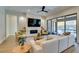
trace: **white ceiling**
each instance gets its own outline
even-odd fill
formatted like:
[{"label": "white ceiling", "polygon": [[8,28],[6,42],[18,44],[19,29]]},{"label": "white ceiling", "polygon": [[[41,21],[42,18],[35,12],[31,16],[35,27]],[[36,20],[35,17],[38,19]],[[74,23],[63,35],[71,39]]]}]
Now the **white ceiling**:
[{"label": "white ceiling", "polygon": [[[5,8],[8,10],[19,11],[17,12],[22,12],[26,13],[29,12],[33,14],[39,14],[38,11],[40,11],[41,11],[42,7],[43,6],[6,6]],[[51,14],[55,14],[68,8],[71,8],[73,6],[46,6],[45,10],[49,12],[46,14],[47,16]],[[40,12],[40,13],[41,13],[42,12]]]}]

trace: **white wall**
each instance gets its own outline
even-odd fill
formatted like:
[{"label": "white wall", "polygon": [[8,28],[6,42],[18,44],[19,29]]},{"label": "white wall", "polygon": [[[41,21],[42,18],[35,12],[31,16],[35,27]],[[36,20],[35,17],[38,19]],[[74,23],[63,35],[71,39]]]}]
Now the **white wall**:
[{"label": "white wall", "polygon": [[15,35],[15,32],[17,32],[17,16],[12,15],[11,18],[11,23],[10,25],[11,33],[9,34],[14,35]]},{"label": "white wall", "polygon": [[7,37],[11,34],[9,33],[10,31],[10,16],[8,15],[6,15],[6,37]]},{"label": "white wall", "polygon": [[25,22],[26,24],[25,20],[20,18],[21,17],[26,17],[26,13],[21,12],[17,12],[14,10],[8,10],[10,9],[6,10],[8,9],[5,10],[6,14],[11,15],[17,16],[17,28],[19,31],[21,27],[22,29],[22,26],[25,26]]},{"label": "white wall", "polygon": [[47,20],[42,18],[41,21],[41,27],[42,25],[44,29],[47,30]]},{"label": "white wall", "polygon": [[24,28],[25,26],[26,28],[26,18],[23,16],[19,16],[19,23],[18,21],[19,25],[18,23],[19,28],[18,26],[19,30],[20,30]]},{"label": "white wall", "polygon": [[0,45],[5,39],[5,11],[4,7],[0,7]]},{"label": "white wall", "polygon": [[53,14],[48,18],[54,18],[60,16],[66,15],[70,14],[77,13],[77,43],[79,43],[79,7],[72,7],[74,8],[70,8],[63,11],[54,15]]}]

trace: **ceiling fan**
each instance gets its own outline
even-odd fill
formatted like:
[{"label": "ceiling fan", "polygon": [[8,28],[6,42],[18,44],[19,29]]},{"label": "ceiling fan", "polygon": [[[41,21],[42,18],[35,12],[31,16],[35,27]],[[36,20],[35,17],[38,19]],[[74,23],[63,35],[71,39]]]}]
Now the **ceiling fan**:
[{"label": "ceiling fan", "polygon": [[45,6],[42,6],[42,10],[38,12],[43,12],[47,13],[49,12],[45,10]]}]

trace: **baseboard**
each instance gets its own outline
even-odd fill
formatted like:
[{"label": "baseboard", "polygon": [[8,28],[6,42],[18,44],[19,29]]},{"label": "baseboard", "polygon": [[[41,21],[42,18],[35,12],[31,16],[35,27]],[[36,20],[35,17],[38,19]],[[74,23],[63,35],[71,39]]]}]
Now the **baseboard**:
[{"label": "baseboard", "polygon": [[0,44],[2,44],[4,42],[5,38],[3,38],[0,40]]}]

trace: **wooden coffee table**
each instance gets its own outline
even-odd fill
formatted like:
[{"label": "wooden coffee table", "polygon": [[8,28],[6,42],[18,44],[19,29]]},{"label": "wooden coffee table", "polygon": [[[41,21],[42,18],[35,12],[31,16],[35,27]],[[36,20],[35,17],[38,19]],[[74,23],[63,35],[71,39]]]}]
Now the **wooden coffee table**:
[{"label": "wooden coffee table", "polygon": [[31,45],[24,45],[21,49],[21,46],[18,46],[12,49],[14,50],[11,52],[18,53],[29,53],[30,52],[32,48]]}]

